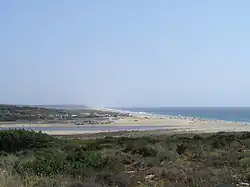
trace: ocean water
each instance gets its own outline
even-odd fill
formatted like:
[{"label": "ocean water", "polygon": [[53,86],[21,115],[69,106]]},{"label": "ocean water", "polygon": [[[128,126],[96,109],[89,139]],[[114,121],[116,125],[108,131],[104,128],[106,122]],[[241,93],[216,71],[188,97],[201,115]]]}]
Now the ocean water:
[{"label": "ocean water", "polygon": [[143,112],[151,114],[164,115],[169,115],[176,116],[180,115],[181,116],[192,117],[196,117],[206,119],[222,120],[229,121],[245,122],[249,123],[250,121],[250,107],[220,107],[163,107],[159,108],[128,108],[124,109],[133,112]]}]

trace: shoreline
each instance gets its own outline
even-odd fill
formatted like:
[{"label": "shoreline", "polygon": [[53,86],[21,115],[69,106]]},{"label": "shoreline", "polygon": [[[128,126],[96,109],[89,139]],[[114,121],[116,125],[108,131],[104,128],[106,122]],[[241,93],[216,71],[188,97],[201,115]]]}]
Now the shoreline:
[{"label": "shoreline", "polygon": [[[188,132],[198,132],[202,133],[213,132],[228,131],[233,132],[246,131],[250,131],[250,127],[249,123],[236,122],[230,121],[220,120],[204,119],[196,117],[175,116],[169,115],[161,115],[136,112],[123,111],[119,110],[111,109],[98,109],[98,110],[119,112],[120,113],[128,113],[132,116],[124,116],[117,120],[109,124],[99,124],[95,125],[91,124],[82,125],[78,125],[71,123],[57,123],[53,124],[31,123],[0,123],[0,128],[4,129],[13,128],[45,128],[41,131],[53,135],[58,135],[81,134],[114,132],[131,131],[154,131],[153,127],[159,127],[159,131],[173,131],[177,133]],[[59,129],[53,130],[48,129],[54,127]],[[147,130],[147,126],[148,128],[152,127],[152,130]],[[69,130],[63,130],[63,128],[69,128]],[[91,127],[96,127],[96,130],[94,128],[90,130]],[[136,129],[136,127],[140,127],[140,130]],[[108,126],[110,128],[108,131]],[[86,127],[86,129],[83,128]],[[104,128],[107,127],[107,129]]]},{"label": "shoreline", "polygon": [[[80,135],[104,133],[113,133],[126,132],[130,133],[135,132],[148,133],[156,131],[163,133],[174,133],[178,134],[183,133],[205,133],[228,132],[237,132],[250,131],[250,125],[246,125],[238,123],[225,122],[221,121],[206,121],[207,120],[199,121],[193,121],[192,125],[189,120],[185,119],[180,119],[176,118],[172,119],[166,118],[161,121],[161,123],[156,123],[155,118],[150,118],[146,119],[142,118],[143,119],[138,121],[132,124],[129,121],[129,124],[125,123],[121,123],[117,122],[113,124],[103,125],[93,125],[85,126],[86,128],[85,130],[84,126],[80,127],[70,125],[68,126],[56,126],[56,123],[52,126],[44,125],[46,126],[39,125],[41,126],[32,126],[35,127],[44,128],[44,130],[40,130],[44,133],[52,135]],[[16,127],[21,129],[25,126],[21,126],[10,125],[12,126],[8,126],[2,127],[6,129]],[[118,127],[117,129],[114,128],[108,129],[108,127]],[[147,129],[148,126],[152,127],[150,130]],[[65,127],[70,129],[68,130],[62,129]],[[141,126],[140,130],[135,128]],[[95,127],[97,129],[90,129],[91,127]],[[58,128],[53,130],[53,127],[57,127]],[[155,124],[151,124],[153,119],[154,123]],[[129,117],[127,120],[131,120]],[[31,126],[26,126],[27,127],[33,127]],[[106,129],[102,127],[107,127]],[[41,131],[37,130],[33,129],[36,131]],[[52,129],[48,128],[52,127]],[[100,127],[100,129],[97,128]]]},{"label": "shoreline", "polygon": [[245,121],[229,120],[217,119],[209,118],[205,118],[197,116],[193,116],[177,115],[161,114],[151,113],[140,111],[138,112],[126,110],[117,109],[107,108],[100,108],[97,110],[106,111],[110,111],[122,113],[128,113],[133,115],[134,116],[140,116],[153,117],[162,118],[167,117],[167,118],[184,119],[192,119],[194,118],[198,120],[207,121],[217,121],[233,123],[237,123],[248,124],[250,125],[250,121]]}]

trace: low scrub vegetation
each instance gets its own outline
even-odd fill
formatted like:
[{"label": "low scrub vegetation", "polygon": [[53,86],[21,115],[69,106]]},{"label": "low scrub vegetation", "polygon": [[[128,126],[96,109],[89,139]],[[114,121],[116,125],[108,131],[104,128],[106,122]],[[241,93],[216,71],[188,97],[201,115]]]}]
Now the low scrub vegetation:
[{"label": "low scrub vegetation", "polygon": [[42,133],[20,130],[8,130],[4,131],[0,131],[0,187],[99,187],[103,186],[108,187],[149,187],[154,186],[165,187],[178,186],[201,187],[224,186],[235,186],[246,183],[250,183],[250,133],[245,132],[239,133],[222,133],[202,135],[193,134],[151,136],[134,138],[122,137],[109,137],[97,139],[89,139],[85,140],[56,138]]}]

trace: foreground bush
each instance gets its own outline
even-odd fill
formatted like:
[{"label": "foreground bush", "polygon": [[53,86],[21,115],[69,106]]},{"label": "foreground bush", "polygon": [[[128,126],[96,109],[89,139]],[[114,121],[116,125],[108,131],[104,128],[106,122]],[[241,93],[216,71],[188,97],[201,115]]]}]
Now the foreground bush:
[{"label": "foreground bush", "polygon": [[205,187],[229,185],[235,186],[241,183],[250,183],[250,172],[249,168],[250,162],[250,137],[249,133],[221,133],[210,135],[182,135],[128,138],[124,137],[120,138],[109,137],[102,139],[77,140],[73,139],[58,139],[48,135],[41,133],[19,130],[0,131],[0,142],[2,154],[0,161],[0,174],[10,176],[9,181],[13,182],[17,181],[21,187],[41,186],[46,187],[51,186],[56,187],[115,186],[122,187],[145,186],[200,186]]},{"label": "foreground bush", "polygon": [[2,151],[10,153],[14,153],[18,151],[37,148],[37,149],[45,147],[49,147],[53,141],[56,141],[53,137],[39,132],[20,130],[8,130],[4,131],[0,131],[0,151]]}]

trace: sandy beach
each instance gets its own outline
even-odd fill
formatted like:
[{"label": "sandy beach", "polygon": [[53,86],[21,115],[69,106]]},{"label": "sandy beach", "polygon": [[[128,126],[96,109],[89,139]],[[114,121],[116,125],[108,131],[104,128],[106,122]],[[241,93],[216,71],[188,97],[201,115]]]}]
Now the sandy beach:
[{"label": "sandy beach", "polygon": [[177,128],[180,131],[192,131],[209,132],[230,131],[250,131],[250,124],[242,123],[238,122],[234,122],[219,120],[208,120],[191,117],[171,116],[161,116],[143,115],[139,115],[138,113],[138,115],[130,117],[125,117],[125,118],[115,122],[112,124],[119,125],[141,125],[145,126],[150,125],[165,126],[169,126]]},{"label": "sandy beach", "polygon": [[23,128],[30,127],[44,127],[44,132],[50,134],[59,135],[80,134],[84,134],[104,132],[116,132],[116,130],[103,130],[103,125],[107,127],[111,126],[124,127],[134,126],[132,127],[138,126],[142,126],[146,127],[149,126],[154,126],[161,127],[165,129],[168,129],[173,132],[193,132],[204,133],[213,132],[228,131],[232,132],[233,131],[237,132],[242,131],[250,131],[250,125],[242,123],[218,120],[206,120],[192,117],[172,116],[162,116],[142,114],[134,114],[131,116],[123,117],[116,121],[110,124],[100,125],[84,125],[84,127],[98,126],[102,128],[102,130],[96,130],[92,131],[79,129],[80,130],[74,129],[66,131],[54,130],[52,131],[46,130],[46,127],[77,127],[75,124],[37,124],[39,123],[33,124],[12,124],[4,123],[0,124],[0,127],[5,128],[11,128],[15,127],[20,128],[25,127]]}]

